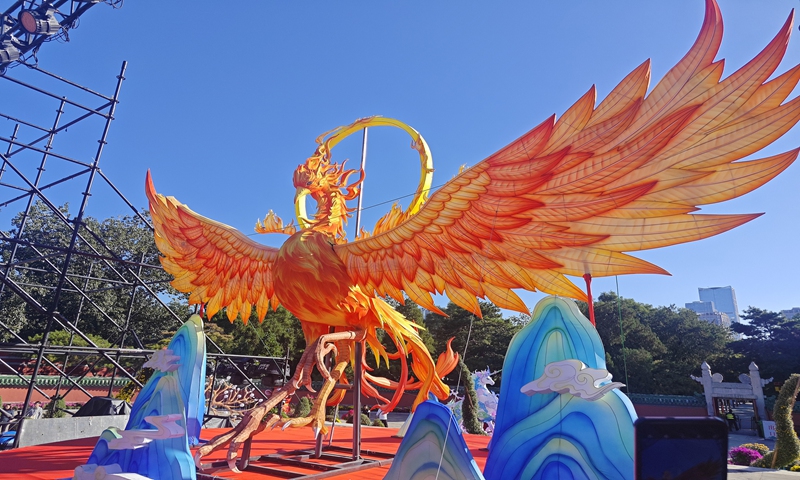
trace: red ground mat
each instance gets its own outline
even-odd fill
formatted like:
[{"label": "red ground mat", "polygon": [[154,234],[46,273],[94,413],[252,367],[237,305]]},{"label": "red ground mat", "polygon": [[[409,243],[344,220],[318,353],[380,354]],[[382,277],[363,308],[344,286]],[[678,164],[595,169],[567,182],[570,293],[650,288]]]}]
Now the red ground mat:
[{"label": "red ground mat", "polygon": [[[85,464],[96,442],[97,437],[23,448],[0,452],[0,480],[71,478],[75,467]],[[265,431],[256,436],[252,444],[251,456],[272,454],[304,449],[313,449],[314,443],[311,430],[307,428]],[[402,439],[391,437],[396,433],[397,429],[373,427],[363,427],[362,432],[362,450],[395,454]],[[483,470],[488,452],[484,449],[488,444],[490,437],[472,435],[465,435],[465,439],[479,467]],[[385,466],[329,477],[333,479],[382,479],[388,470],[389,466]],[[238,475],[231,474],[229,470],[220,470],[212,475],[240,480],[273,480],[281,477],[244,472]],[[336,427],[333,446],[350,447],[352,443],[352,431],[350,427]],[[202,432],[201,438],[208,439],[227,430],[224,429],[209,429]],[[204,463],[224,459],[225,450],[203,458]],[[279,468],[274,463],[268,466]]]}]

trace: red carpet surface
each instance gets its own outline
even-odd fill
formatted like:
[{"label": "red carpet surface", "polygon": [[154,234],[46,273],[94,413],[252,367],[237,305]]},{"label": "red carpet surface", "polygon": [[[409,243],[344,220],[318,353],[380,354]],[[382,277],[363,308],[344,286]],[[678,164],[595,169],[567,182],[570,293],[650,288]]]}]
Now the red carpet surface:
[{"label": "red carpet surface", "polygon": [[[17,449],[0,452],[0,480],[72,478],[75,467],[85,464],[96,442],[97,437]],[[277,453],[303,449],[313,449],[314,443],[311,430],[307,428],[265,431],[256,436],[252,444],[251,456]],[[402,439],[392,437],[398,430],[389,428],[365,427],[362,430],[362,450],[395,454]],[[478,466],[483,470],[488,453],[485,449],[491,437],[471,435],[464,436]],[[383,479],[390,466],[385,466],[329,477],[333,479]],[[225,468],[211,473],[219,477],[241,480],[270,480],[282,477],[245,472],[236,475]],[[347,447],[352,446],[352,428],[336,426],[333,445]],[[203,464],[224,459],[226,449],[203,458]],[[201,438],[209,439],[227,429],[209,429],[202,432]],[[276,468],[282,468],[274,464],[264,465]],[[287,470],[297,471],[288,467]]]}]

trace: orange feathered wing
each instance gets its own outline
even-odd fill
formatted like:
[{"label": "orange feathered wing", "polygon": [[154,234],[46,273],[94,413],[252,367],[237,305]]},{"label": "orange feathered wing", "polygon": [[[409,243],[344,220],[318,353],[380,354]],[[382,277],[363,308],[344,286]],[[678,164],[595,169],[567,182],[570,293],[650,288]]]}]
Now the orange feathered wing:
[{"label": "orange feathered wing", "polygon": [[526,306],[511,289],[520,288],[583,299],[586,295],[564,276],[604,276],[639,273],[667,273],[661,268],[624,253],[693,241],[715,235],[745,223],[759,215],[692,215],[698,206],[732,199],[759,187],[789,166],[797,158],[798,150],[763,159],[735,162],[761,149],[788,131],[800,119],[800,99],[783,103],[800,79],[800,65],[767,82],[784,55],[792,26],[792,14],[774,40],[747,65],[720,82],[724,62],[714,61],[722,36],[722,22],[716,2],[707,0],[705,21],[695,45],[648,95],[649,61],[632,71],[596,108],[594,86],[557,121],[554,116],[492,156],[461,173],[434,194],[416,215],[395,227],[354,242],[333,247],[360,288],[402,300],[402,291],[423,307],[438,312],[430,294],[445,293],[455,304],[481,315],[476,297],[487,298],[502,308],[527,312]]},{"label": "orange feathered wing", "polygon": [[172,197],[165,197],[156,192],[148,171],[146,189],[155,230],[155,242],[162,254],[161,261],[164,269],[175,277],[171,283],[178,291],[190,293],[189,304],[206,304],[208,319],[227,306],[227,316],[232,322],[239,314],[244,322],[249,319],[252,307],[256,307],[258,318],[263,319],[272,303],[272,308],[277,308],[278,302],[274,296],[273,279],[271,269],[279,250],[252,241],[236,229],[199,215]]}]

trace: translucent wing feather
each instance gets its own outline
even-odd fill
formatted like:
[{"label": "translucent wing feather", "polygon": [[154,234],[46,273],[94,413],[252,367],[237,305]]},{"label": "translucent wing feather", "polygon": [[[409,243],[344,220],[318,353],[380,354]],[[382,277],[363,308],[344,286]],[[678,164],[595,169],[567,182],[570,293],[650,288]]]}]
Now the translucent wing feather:
[{"label": "translucent wing feather", "polygon": [[256,307],[259,320],[263,320],[272,302],[273,309],[278,306],[274,293],[271,268],[277,255],[277,249],[256,243],[234,228],[206,218],[192,211],[172,197],[165,197],[156,192],[148,171],[146,189],[155,230],[155,239],[158,247],[164,256],[160,258],[164,269],[175,277],[171,284],[179,291],[190,294],[190,304],[207,304],[208,319],[226,306],[229,321],[235,320],[238,314],[245,322],[249,319],[252,306]]},{"label": "translucent wing feather", "polygon": [[706,0],[706,15],[700,34],[688,53],[647,96],[649,61],[636,68],[596,107],[594,86],[558,119],[550,118],[503,149],[454,178],[432,196],[418,214],[388,231],[334,248],[360,287],[402,300],[402,291],[421,306],[438,312],[430,294],[446,293],[453,302],[479,315],[476,297],[489,299],[502,308],[527,311],[512,289],[520,288],[584,299],[586,295],[565,276],[602,276],[637,273],[666,273],[663,269],[625,253],[698,240],[724,232],[759,215],[695,215],[698,206],[732,199],[759,187],[788,167],[798,157],[798,150],[756,160],[738,161],[772,143],[800,120],[800,98],[784,102],[800,79],[800,66],[769,81],[785,53],[792,26],[793,15],[762,52],[736,72],[722,80],[723,61],[715,61],[722,37],[722,21],[715,1]]}]

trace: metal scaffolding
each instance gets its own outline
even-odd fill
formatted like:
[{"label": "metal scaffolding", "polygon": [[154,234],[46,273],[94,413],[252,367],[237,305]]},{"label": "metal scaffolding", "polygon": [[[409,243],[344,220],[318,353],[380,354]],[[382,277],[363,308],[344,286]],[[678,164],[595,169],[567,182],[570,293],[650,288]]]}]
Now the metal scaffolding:
[{"label": "metal scaffolding", "polygon": [[[135,318],[137,305],[147,302],[150,314],[158,317],[172,329],[186,321],[170,308],[171,295],[167,282],[172,278],[162,270],[155,247],[135,253],[121,249],[99,221],[86,214],[93,190],[103,186],[102,207],[114,201],[123,208],[131,225],[153,231],[147,213],[139,211],[99,168],[125,75],[126,65],[123,61],[111,95],[105,95],[34,66],[10,71],[0,77],[0,121],[0,221],[12,228],[0,231],[0,308],[4,312],[0,322],[0,364],[0,369],[15,375],[27,384],[26,407],[35,389],[46,398],[51,398],[36,385],[43,368],[59,377],[55,395],[65,397],[71,390],[80,390],[91,399],[91,394],[81,386],[81,379],[102,369],[111,373],[108,396],[118,376],[142,386],[135,373],[149,351],[141,340],[148,329],[147,319]],[[211,358],[225,359],[263,397],[265,392],[244,373],[243,369],[208,338]],[[47,342],[55,330],[69,334],[68,346],[57,347]],[[25,375],[7,358],[32,358],[32,371]],[[87,330],[90,316],[96,334],[101,323],[102,336],[111,346],[100,346]],[[38,341],[31,341],[20,334],[22,327],[42,333]],[[113,290],[125,305],[109,305],[105,294]],[[48,218],[47,234],[43,236],[37,219]],[[63,206],[72,200],[79,206],[75,213]],[[283,358],[271,360],[283,372]]]}]

